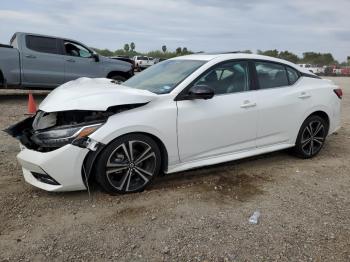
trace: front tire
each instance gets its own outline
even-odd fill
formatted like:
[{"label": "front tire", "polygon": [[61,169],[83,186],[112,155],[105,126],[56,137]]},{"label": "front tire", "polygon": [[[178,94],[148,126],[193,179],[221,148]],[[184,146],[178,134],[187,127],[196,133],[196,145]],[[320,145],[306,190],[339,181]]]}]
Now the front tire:
[{"label": "front tire", "polygon": [[96,179],[101,186],[103,190],[111,194],[120,193],[124,193],[141,192],[153,181],[154,177],[159,174],[161,165],[161,154],[158,146],[154,140],[147,136],[142,134],[130,134],[118,138],[107,146],[102,152],[96,163]]},{"label": "front tire", "polygon": [[319,153],[323,146],[325,142],[328,131],[328,123],[322,118],[316,115],[314,115],[307,118],[302,125],[299,132],[294,149],[294,152],[298,157],[306,159],[307,158],[311,158],[315,156]]},{"label": "front tire", "polygon": [[110,78],[116,82],[117,84],[121,84],[127,80],[126,78],[120,75],[112,75]]}]

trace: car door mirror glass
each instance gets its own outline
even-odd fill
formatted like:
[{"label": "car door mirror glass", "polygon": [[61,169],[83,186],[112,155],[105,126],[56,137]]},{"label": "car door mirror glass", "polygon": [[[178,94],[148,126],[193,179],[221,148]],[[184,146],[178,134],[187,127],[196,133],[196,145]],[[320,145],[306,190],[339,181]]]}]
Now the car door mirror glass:
[{"label": "car door mirror glass", "polygon": [[94,53],[93,55],[92,53],[92,56],[95,60],[95,62],[99,62],[100,60],[99,55]]},{"label": "car door mirror glass", "polygon": [[210,87],[207,85],[203,85],[196,85],[192,87],[189,91],[188,98],[191,99],[211,99],[214,95],[214,90]]}]

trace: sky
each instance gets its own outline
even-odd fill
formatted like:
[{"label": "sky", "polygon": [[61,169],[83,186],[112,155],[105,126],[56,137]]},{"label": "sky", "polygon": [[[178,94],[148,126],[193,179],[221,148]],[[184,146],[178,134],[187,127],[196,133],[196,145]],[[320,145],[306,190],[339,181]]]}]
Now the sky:
[{"label": "sky", "polygon": [[161,49],[161,45],[166,45],[169,50],[174,50],[178,47],[185,47],[193,51],[232,51],[249,49],[253,51],[270,49],[289,50],[301,56],[303,52],[311,51],[320,52],[330,52],[340,62],[345,61],[350,54],[350,0],[344,0],[228,0],[75,0],[2,0],[0,6],[0,43],[8,43],[14,32],[18,31],[44,34],[65,37],[77,40],[91,47],[106,48],[113,50],[123,48],[124,44],[132,42],[136,43],[136,50],[141,52]]}]

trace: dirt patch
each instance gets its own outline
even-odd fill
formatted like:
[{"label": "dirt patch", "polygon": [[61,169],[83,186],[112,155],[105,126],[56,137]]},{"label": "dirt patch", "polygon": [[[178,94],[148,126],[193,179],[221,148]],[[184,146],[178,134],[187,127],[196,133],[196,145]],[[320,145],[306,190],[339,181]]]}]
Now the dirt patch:
[{"label": "dirt patch", "polygon": [[[151,187],[142,193],[112,196],[100,192],[98,188],[93,189],[91,199],[86,192],[50,193],[37,189],[24,183],[20,167],[17,162],[18,142],[0,131],[0,261],[182,261],[350,261],[350,114],[350,78],[334,78],[344,90],[342,127],[337,134],[330,136],[322,152],[315,159],[305,160],[295,158],[284,151],[166,176],[157,178]],[[0,130],[25,117],[27,97],[11,96],[0,97]],[[249,225],[248,218],[256,210],[260,210],[261,217],[258,225]]]}]

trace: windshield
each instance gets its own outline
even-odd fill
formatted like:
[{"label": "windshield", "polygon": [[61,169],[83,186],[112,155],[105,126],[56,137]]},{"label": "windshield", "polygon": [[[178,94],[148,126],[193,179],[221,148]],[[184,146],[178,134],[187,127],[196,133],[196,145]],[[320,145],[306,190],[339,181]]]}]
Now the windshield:
[{"label": "windshield", "polygon": [[146,90],[150,91],[157,94],[163,94],[171,92],[175,87],[193,72],[205,63],[207,61],[191,60],[167,60],[152,66],[146,70],[136,75],[123,83],[123,85],[134,88]]}]

